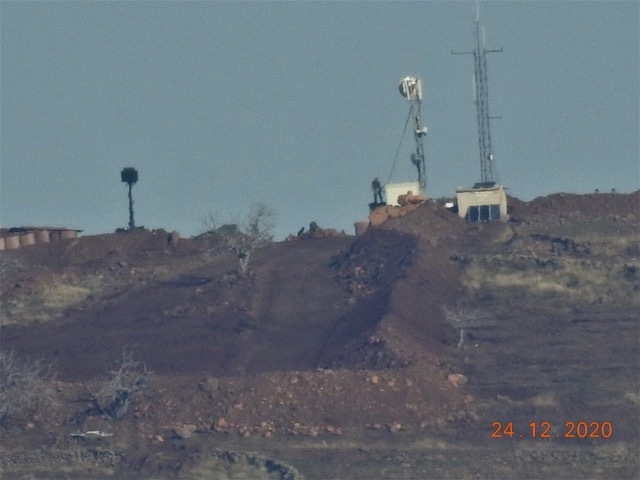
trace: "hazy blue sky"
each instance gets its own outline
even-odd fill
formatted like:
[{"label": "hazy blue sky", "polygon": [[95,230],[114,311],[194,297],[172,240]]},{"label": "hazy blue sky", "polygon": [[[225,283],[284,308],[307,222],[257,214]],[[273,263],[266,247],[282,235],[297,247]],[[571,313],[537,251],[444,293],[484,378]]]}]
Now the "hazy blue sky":
[{"label": "hazy blue sky", "polygon": [[[398,82],[406,75],[420,76],[424,83],[423,118],[430,131],[425,140],[429,196],[452,195],[458,186],[469,186],[480,179],[476,119],[472,85],[472,56],[453,56],[450,51],[473,49],[474,1],[375,2],[110,2],[0,1],[0,91],[0,224],[4,227],[32,224],[65,225],[97,234],[128,224],[126,186],[120,182],[120,169],[131,166],[138,168],[141,180],[134,188],[136,222],[149,228],[178,229],[184,236],[201,232],[203,216],[216,211],[222,221],[242,217],[253,202],[264,201],[277,212],[279,238],[314,220],[321,226],[353,231],[353,222],[367,218],[371,179],[376,176],[387,183],[408,111],[407,101],[398,93]],[[503,52],[488,55],[490,114],[503,116],[492,124],[493,149],[500,180],[513,195],[525,200],[555,192],[630,191],[640,188],[639,103],[639,2],[635,1],[489,1],[479,4],[488,48],[504,48]],[[392,181],[412,181],[416,175],[409,159],[413,138],[406,136]]]}]

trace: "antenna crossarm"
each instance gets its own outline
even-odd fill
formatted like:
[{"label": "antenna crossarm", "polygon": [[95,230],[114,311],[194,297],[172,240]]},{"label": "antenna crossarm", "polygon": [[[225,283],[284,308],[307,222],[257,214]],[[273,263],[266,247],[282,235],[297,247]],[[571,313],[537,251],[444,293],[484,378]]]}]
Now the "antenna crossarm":
[{"label": "antenna crossarm", "polygon": [[473,55],[474,61],[474,87],[476,111],[478,130],[478,142],[479,146],[481,178],[482,183],[494,182],[494,168],[491,141],[490,120],[496,118],[490,115],[489,111],[488,96],[487,66],[486,53],[500,53],[504,49],[487,49],[484,45],[484,31],[481,27],[479,20],[479,9],[476,16],[474,36],[475,46],[472,51],[450,51],[454,55]]}]

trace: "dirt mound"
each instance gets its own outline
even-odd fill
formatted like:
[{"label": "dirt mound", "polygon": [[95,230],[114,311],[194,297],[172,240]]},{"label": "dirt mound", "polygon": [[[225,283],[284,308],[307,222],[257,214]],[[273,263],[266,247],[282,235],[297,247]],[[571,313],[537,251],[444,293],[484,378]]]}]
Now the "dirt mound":
[{"label": "dirt mound", "polygon": [[432,247],[441,245],[446,247],[447,243],[454,242],[470,230],[470,225],[463,219],[443,206],[432,202],[428,202],[422,204],[406,216],[395,218],[391,218],[387,221],[379,226],[378,228],[400,231],[414,236]]},{"label": "dirt mound", "polygon": [[537,198],[529,202],[522,202],[516,199],[510,198],[510,215],[515,219],[525,219],[529,220],[562,217],[592,219],[615,218],[624,221],[637,222],[640,214],[640,189],[630,194],[598,193],[583,195],[563,193],[559,193]]}]

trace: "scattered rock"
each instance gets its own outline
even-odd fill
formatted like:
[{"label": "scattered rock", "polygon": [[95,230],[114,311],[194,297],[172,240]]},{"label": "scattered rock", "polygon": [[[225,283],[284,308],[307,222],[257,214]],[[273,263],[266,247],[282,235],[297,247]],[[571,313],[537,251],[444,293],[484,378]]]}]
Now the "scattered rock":
[{"label": "scattered rock", "polygon": [[455,373],[453,374],[449,374],[447,378],[448,382],[452,384],[453,386],[458,387],[459,387],[467,383],[468,381],[467,377],[461,374]]},{"label": "scattered rock", "polygon": [[412,194],[412,192],[408,192],[407,194],[401,195],[398,196],[398,202],[401,206],[414,205],[418,205],[423,203],[429,199],[426,196],[418,194]]},{"label": "scattered rock", "polygon": [[509,397],[505,395],[497,394],[496,399],[500,401],[504,401],[508,403],[513,403],[512,399]]},{"label": "scattered rock", "polygon": [[199,390],[206,393],[212,398],[213,394],[219,390],[219,380],[214,377],[208,376],[201,380],[198,386]]},{"label": "scattered rock", "polygon": [[213,427],[213,430],[217,432],[227,432],[231,429],[231,425],[226,419],[222,418],[219,418],[215,423]]},{"label": "scattered rock", "polygon": [[389,432],[394,433],[403,430],[402,424],[396,421],[389,424],[388,427]]},{"label": "scattered rock", "polygon": [[180,439],[187,439],[192,436],[192,435],[196,430],[196,425],[190,424],[184,424],[174,428],[173,431],[176,437]]}]

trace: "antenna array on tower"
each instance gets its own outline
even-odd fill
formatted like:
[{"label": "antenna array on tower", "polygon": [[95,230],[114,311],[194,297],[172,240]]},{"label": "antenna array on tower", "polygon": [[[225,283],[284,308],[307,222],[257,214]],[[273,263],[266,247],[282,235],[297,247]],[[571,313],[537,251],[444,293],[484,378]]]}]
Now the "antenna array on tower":
[{"label": "antenna array on tower", "polygon": [[424,151],[422,138],[427,134],[427,127],[422,124],[421,113],[421,104],[423,96],[422,91],[422,83],[420,79],[412,76],[407,76],[401,80],[399,87],[400,93],[409,100],[410,105],[409,118],[413,118],[413,130],[415,145],[415,152],[411,154],[411,160],[418,172],[418,180],[421,190],[424,192],[426,185],[426,173]]},{"label": "antenna array on tower", "polygon": [[486,53],[502,52],[502,47],[498,50],[490,50],[485,48],[484,30],[479,21],[479,8],[477,7],[476,14],[474,35],[475,39],[475,47],[473,51],[459,52],[452,51],[452,54],[471,54],[474,58],[474,75],[475,101],[477,113],[478,135],[480,159],[481,171],[481,183],[486,184],[495,182],[495,169],[491,143],[490,120],[496,117],[491,117],[489,113],[488,98],[487,66],[486,57]]}]

